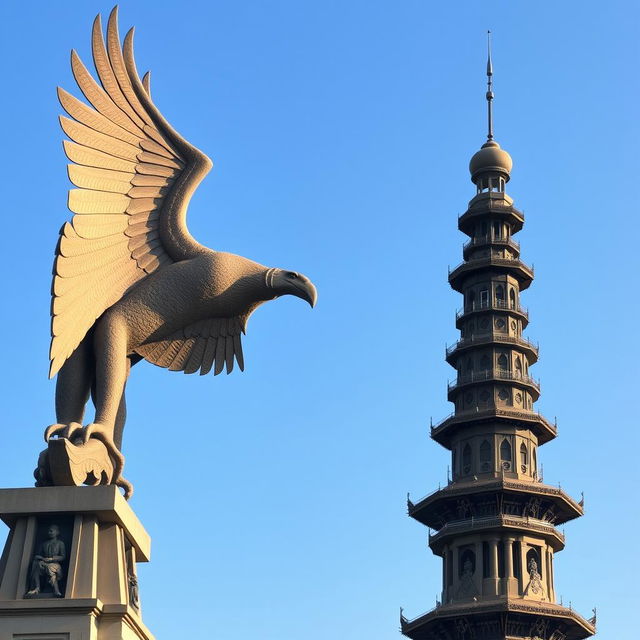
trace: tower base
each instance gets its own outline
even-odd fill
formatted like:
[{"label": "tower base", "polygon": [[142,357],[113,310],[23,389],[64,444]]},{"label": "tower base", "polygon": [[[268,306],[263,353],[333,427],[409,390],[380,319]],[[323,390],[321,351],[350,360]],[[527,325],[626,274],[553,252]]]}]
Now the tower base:
[{"label": "tower base", "polygon": [[136,571],[136,562],[148,562],[150,555],[150,538],[129,506],[114,485],[89,487],[48,487],[13,489],[0,489],[0,518],[9,526],[10,531],[0,562],[0,640],[153,640],[153,636],[142,622]]}]

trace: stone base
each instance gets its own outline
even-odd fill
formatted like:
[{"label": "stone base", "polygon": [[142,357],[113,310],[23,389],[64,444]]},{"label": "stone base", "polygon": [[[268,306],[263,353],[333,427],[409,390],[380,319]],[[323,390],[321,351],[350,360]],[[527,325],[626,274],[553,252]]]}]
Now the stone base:
[{"label": "stone base", "polygon": [[[150,538],[129,506],[114,485],[90,487],[48,487],[17,489],[0,489],[0,518],[11,528],[0,562],[0,640],[153,640],[153,636],[142,622],[136,575],[136,562],[148,562],[150,554]],[[41,592],[29,598],[26,593],[32,586],[31,570],[33,559],[51,524],[57,525],[66,548],[66,556],[61,565],[60,589],[63,597],[55,597],[45,577],[40,580]]]}]

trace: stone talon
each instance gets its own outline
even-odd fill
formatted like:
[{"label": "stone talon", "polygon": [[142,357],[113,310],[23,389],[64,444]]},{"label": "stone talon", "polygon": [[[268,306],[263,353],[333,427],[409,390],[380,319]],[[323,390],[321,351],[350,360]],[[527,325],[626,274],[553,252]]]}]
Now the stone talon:
[{"label": "stone talon", "polygon": [[64,424],[58,423],[50,425],[45,431],[44,438],[47,443],[49,442],[52,437],[66,438],[72,440],[77,433],[77,432],[82,430],[82,424],[75,422],[71,422],[68,424]]},{"label": "stone talon", "polygon": [[48,443],[51,437],[55,435],[59,435],[63,430],[67,428],[67,425],[57,423],[50,425],[45,429],[44,436],[44,440]]},{"label": "stone talon", "polygon": [[112,431],[99,423],[91,423],[82,429],[82,440],[85,445],[91,437],[98,439],[104,444],[108,452],[114,463],[114,470],[111,482],[124,489],[125,494],[125,498],[129,499],[133,492],[133,487],[121,474],[124,466],[125,458],[116,445],[112,436]]}]

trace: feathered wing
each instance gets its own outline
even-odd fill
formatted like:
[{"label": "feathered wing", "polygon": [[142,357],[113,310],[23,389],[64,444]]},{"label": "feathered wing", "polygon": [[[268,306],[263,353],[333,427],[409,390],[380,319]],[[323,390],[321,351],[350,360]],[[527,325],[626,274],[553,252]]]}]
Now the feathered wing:
[{"label": "feathered wing", "polygon": [[79,344],[99,316],[141,279],[170,263],[191,257],[204,249],[189,233],[186,226],[186,211],[191,195],[213,164],[205,155],[187,142],[167,123],[150,99],[148,74],[140,81],[133,59],[132,30],[126,35],[123,54],[117,28],[117,8],[109,16],[106,46],[103,38],[100,16],[94,21],[92,37],[93,56],[99,83],[95,81],[74,51],[71,59],[73,74],[89,105],[59,88],[60,103],[71,118],[61,117],[62,129],[71,140],[64,140],[65,153],[72,162],[68,167],[70,180],[78,188],[69,190],[68,206],[75,215],[62,227],[54,266],[52,311],[51,378],[57,372]]},{"label": "feathered wing", "polygon": [[207,374],[215,365],[214,374],[218,375],[226,365],[227,374],[232,371],[235,358],[240,369],[244,371],[244,362],[241,341],[241,337],[247,317],[217,318],[196,322],[164,339],[148,343],[135,350],[148,361],[173,371],[184,371],[184,373],[194,373],[199,370],[201,375]]}]

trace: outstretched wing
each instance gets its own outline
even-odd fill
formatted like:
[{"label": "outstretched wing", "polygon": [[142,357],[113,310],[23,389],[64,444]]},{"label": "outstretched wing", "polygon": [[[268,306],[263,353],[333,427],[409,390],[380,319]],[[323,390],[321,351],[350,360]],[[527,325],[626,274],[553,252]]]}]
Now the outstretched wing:
[{"label": "outstretched wing", "polygon": [[186,211],[191,195],[213,164],[208,157],[184,140],[166,121],[151,101],[147,74],[143,83],[138,76],[133,58],[133,30],[129,31],[121,48],[115,7],[109,18],[105,46],[99,14],[93,24],[92,51],[99,83],[95,81],[73,50],[71,60],[73,74],[89,105],[59,88],[60,103],[71,118],[60,117],[62,128],[71,141],[64,140],[64,151],[73,164],[69,164],[69,178],[78,188],[69,190],[68,206],[74,214],[72,221],[62,227],[54,266],[52,311],[51,378],[76,348],[98,317],[141,279],[167,264],[189,258],[206,249],[192,238],[186,227]]},{"label": "outstretched wing", "polygon": [[215,364],[214,375],[221,373],[226,364],[227,374],[232,371],[235,358],[241,371],[245,369],[241,341],[241,335],[246,324],[247,316],[240,317],[207,319],[193,324],[164,339],[154,342],[146,343],[135,350],[148,361],[173,371],[184,371],[184,373],[194,373],[200,369],[200,375],[206,375]]}]

